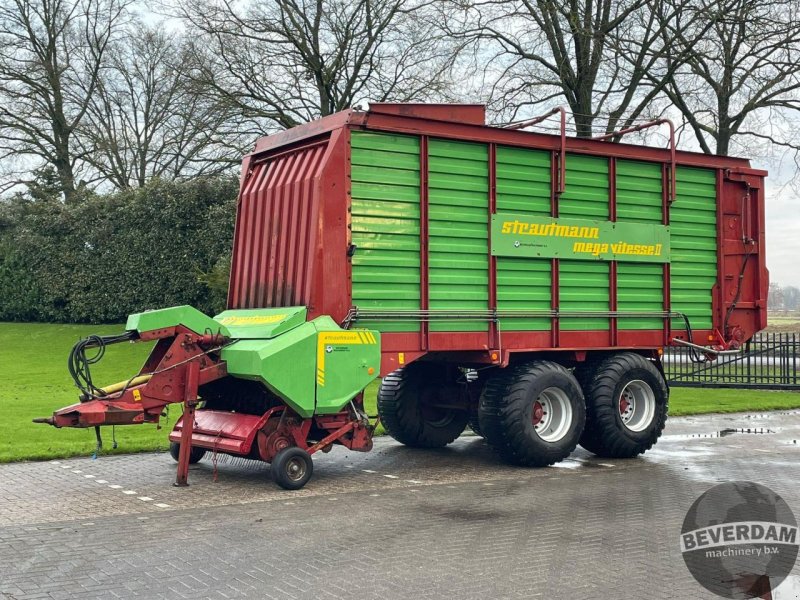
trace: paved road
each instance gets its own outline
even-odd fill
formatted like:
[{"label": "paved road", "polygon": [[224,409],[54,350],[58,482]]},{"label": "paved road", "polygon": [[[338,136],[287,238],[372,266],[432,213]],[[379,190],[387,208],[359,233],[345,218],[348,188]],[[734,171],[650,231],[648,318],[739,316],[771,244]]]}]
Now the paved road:
[{"label": "paved road", "polygon": [[[687,509],[700,494],[718,481],[755,480],[780,493],[800,518],[800,411],[779,413],[670,419],[665,437],[644,458],[628,461],[600,460],[581,450],[556,467],[532,471],[501,465],[480,438],[465,435],[442,451],[414,451],[382,438],[372,453],[360,454],[339,449],[315,459],[315,479],[299,492],[280,491],[270,482],[268,466],[220,458],[214,483],[214,466],[208,458],[191,469],[189,488],[173,489],[174,463],[163,453],[0,466],[0,598],[28,599],[113,598],[416,598],[586,598],[707,598],[685,568],[678,547],[678,534]],[[733,428],[768,429],[776,433],[717,435],[718,431]]]}]

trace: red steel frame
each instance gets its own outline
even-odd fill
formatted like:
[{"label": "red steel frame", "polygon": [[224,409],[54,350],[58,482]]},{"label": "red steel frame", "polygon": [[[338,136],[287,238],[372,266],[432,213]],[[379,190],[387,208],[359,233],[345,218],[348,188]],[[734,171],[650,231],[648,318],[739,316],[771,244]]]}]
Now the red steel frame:
[{"label": "red steel frame", "polygon": [[[675,193],[676,164],[717,170],[719,249],[718,281],[714,291],[714,329],[693,332],[696,343],[706,344],[712,341],[738,344],[766,325],[766,292],[768,285],[764,241],[764,171],[750,168],[748,160],[679,151],[603,141],[483,126],[479,107],[466,105],[461,113],[458,106],[377,104],[367,112],[348,110],[258,141],[254,153],[244,158],[242,184],[244,189],[256,163],[316,142],[328,144],[311,188],[299,191],[311,195],[313,210],[309,216],[309,251],[314,253],[307,304],[310,318],[326,313],[341,323],[352,307],[351,297],[352,265],[344,250],[350,245],[350,131],[365,130],[417,135],[420,139],[421,309],[427,309],[427,145],[430,137],[486,143],[489,149],[489,212],[496,210],[495,154],[497,144],[549,150],[552,157],[552,216],[558,216],[558,198],[564,183],[562,172],[566,152],[606,157],[610,163],[610,219],[616,219],[615,176],[617,158],[656,162],[663,165],[663,223],[669,225],[669,208]],[[586,351],[632,348],[654,353],[674,337],[686,338],[683,329],[672,331],[669,317],[661,330],[620,330],[614,317],[608,331],[562,331],[557,316],[550,331],[498,332],[496,324],[488,322],[486,332],[431,332],[423,320],[417,332],[389,332],[382,334],[382,375],[429,352],[447,353],[448,359],[505,364],[511,352],[564,351],[580,359]],[[237,298],[242,285],[267,284],[271,282],[246,281],[259,276],[256,271],[232,271],[229,301],[230,308],[256,307]],[[732,314],[728,331],[722,331],[744,256],[748,256],[740,300]],[[489,309],[496,307],[495,260],[489,256]],[[552,308],[558,309],[558,259],[552,259]],[[610,310],[616,309],[616,264],[611,262]],[[664,265],[664,310],[670,310],[669,283],[670,267]],[[747,248],[733,233],[747,226],[755,241]],[[238,222],[233,263],[241,245],[253,243],[240,234]],[[260,233],[283,244],[280,226]]]}]

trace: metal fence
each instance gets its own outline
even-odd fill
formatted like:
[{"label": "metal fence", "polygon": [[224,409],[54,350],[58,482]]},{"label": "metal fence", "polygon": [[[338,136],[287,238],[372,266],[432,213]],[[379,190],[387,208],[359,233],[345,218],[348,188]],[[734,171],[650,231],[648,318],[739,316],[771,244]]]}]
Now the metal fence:
[{"label": "metal fence", "polygon": [[743,352],[738,355],[720,357],[714,361],[699,363],[692,362],[690,349],[680,347],[666,348],[663,359],[665,372],[670,385],[693,387],[720,387],[766,389],[800,390],[800,333],[759,333],[745,345]]}]

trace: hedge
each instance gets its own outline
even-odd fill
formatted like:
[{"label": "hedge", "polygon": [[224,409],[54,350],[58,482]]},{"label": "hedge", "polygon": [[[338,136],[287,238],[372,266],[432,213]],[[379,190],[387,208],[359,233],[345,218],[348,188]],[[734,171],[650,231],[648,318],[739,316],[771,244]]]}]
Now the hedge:
[{"label": "hedge", "polygon": [[105,195],[89,195],[67,206],[59,200],[18,195],[0,203],[0,320],[87,323],[110,323],[123,321],[129,313],[179,304],[189,304],[212,314],[224,308],[226,281],[234,223],[237,182],[234,178],[215,178],[178,182],[154,181],[140,189]]}]

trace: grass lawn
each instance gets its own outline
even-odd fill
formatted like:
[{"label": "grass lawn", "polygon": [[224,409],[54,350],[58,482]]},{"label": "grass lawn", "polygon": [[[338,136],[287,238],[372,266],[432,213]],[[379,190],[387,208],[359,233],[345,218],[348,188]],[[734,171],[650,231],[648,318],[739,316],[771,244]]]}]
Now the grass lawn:
[{"label": "grass lawn", "polygon": [[[60,429],[30,422],[35,417],[49,416],[54,410],[77,401],[77,392],[66,369],[67,355],[76,340],[92,333],[105,334],[120,332],[123,327],[118,325],[101,326],[0,323],[0,407],[3,411],[0,420],[0,462],[30,459],[43,459],[79,455],[87,456],[93,453],[95,446],[94,430]],[[800,393],[678,388],[672,389],[670,414],[674,415],[796,408],[800,406]],[[166,449],[168,433],[181,410],[176,405],[160,431],[151,425],[116,427],[117,450],[111,450],[111,428],[104,428],[104,452],[127,452]],[[108,348],[105,358],[92,370],[95,381],[104,384],[126,379],[139,369],[149,351],[149,345],[123,343]],[[369,414],[376,414],[375,402],[377,382],[367,388],[366,407]]]},{"label": "grass lawn", "polygon": [[671,387],[669,416],[682,416],[709,413],[725,413],[800,408],[800,392],[772,391],[729,389]]},{"label": "grass lawn", "polygon": [[765,332],[768,333],[800,333],[800,315],[791,316],[789,315],[779,315],[768,314],[768,326]]}]

